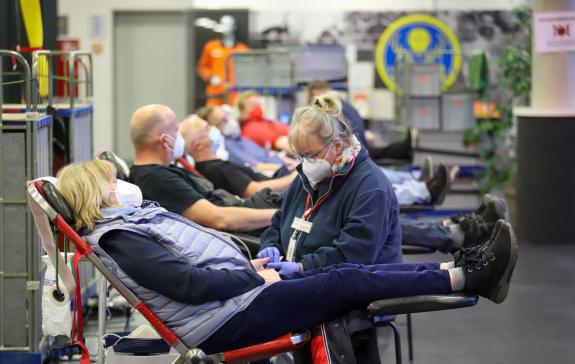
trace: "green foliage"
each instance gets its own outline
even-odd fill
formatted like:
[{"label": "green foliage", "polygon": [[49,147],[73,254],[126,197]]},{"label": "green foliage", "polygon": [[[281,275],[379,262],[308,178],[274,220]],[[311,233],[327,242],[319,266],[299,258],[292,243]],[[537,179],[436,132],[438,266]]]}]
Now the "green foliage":
[{"label": "green foliage", "polygon": [[515,140],[510,131],[513,126],[513,115],[512,111],[514,106],[527,103],[531,86],[531,10],[526,7],[520,7],[513,11],[518,29],[509,45],[504,48],[496,61],[500,70],[499,87],[500,99],[496,106],[501,116],[501,120],[482,120],[473,128],[464,133],[464,142],[465,146],[476,145],[480,147],[480,158],[485,162],[486,170],[481,182],[481,192],[486,193],[497,187],[501,186],[507,182],[515,180],[515,171],[516,167],[514,157]]}]

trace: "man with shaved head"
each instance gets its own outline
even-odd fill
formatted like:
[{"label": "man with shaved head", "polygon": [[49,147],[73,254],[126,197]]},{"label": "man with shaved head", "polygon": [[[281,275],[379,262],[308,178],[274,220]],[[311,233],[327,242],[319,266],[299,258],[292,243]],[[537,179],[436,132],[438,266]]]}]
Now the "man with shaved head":
[{"label": "man with shaved head", "polygon": [[[204,176],[214,184],[215,188],[221,188],[231,193],[245,198],[253,195],[265,189],[282,192],[289,186],[298,173],[294,172],[287,176],[275,178],[270,178],[262,174],[255,172],[250,168],[219,159],[216,154],[219,144],[222,140],[219,130],[202,119],[195,115],[191,115],[182,122],[179,128],[180,133],[185,139],[185,149],[194,160],[196,169]],[[213,135],[220,135],[219,138]]]},{"label": "man with shaved head", "polygon": [[269,225],[275,209],[254,209],[242,207],[242,201],[237,199],[237,206],[230,206],[230,203],[214,190],[201,185],[190,173],[183,169],[170,166],[172,161],[182,156],[184,151],[184,140],[178,132],[178,123],[176,115],[169,107],[162,105],[147,105],[136,110],[131,121],[131,137],[135,150],[135,157],[134,164],[130,170],[130,180],[141,188],[144,198],[157,201],[168,210],[181,215],[201,225],[220,230],[231,231],[252,231]]}]

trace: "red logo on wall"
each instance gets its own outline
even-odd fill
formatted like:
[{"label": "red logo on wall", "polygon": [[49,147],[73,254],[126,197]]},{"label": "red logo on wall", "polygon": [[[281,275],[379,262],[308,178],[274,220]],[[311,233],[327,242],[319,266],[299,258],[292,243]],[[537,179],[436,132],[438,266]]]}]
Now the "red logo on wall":
[{"label": "red logo on wall", "polygon": [[558,26],[553,25],[553,36],[556,37],[566,37],[570,36],[570,31],[569,24],[565,24],[567,25],[556,25]]}]

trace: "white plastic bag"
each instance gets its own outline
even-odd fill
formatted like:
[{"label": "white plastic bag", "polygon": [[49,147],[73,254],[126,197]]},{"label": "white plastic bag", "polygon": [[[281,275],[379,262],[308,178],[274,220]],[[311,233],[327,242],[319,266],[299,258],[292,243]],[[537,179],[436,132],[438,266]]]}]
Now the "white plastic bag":
[{"label": "white plastic bag", "polygon": [[62,335],[70,337],[72,325],[72,314],[70,298],[63,285],[61,279],[59,283],[60,290],[64,295],[63,300],[57,300],[54,296],[54,291],[56,291],[56,278],[55,269],[52,264],[47,264],[47,268],[44,277],[42,289],[42,328],[44,335],[53,336]]}]

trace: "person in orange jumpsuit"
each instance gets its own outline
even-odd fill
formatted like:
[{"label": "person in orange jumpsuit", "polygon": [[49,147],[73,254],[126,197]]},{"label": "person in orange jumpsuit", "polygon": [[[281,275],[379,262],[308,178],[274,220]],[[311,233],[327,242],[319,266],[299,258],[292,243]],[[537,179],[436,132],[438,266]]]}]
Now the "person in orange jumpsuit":
[{"label": "person in orange jumpsuit", "polygon": [[[206,82],[206,88],[205,93],[207,97],[207,101],[206,105],[210,106],[226,104],[225,96],[226,92],[226,82],[228,81],[233,85],[234,74],[232,65],[230,64],[228,77],[226,80],[226,65],[228,58],[232,53],[243,52],[249,50],[248,46],[242,43],[236,43],[234,34],[235,28],[235,22],[232,16],[226,15],[220,19],[219,27],[222,34],[222,39],[214,39],[207,42],[204,47],[197,67],[197,73],[200,78]],[[230,103],[234,103],[236,95],[231,95]]]}]

